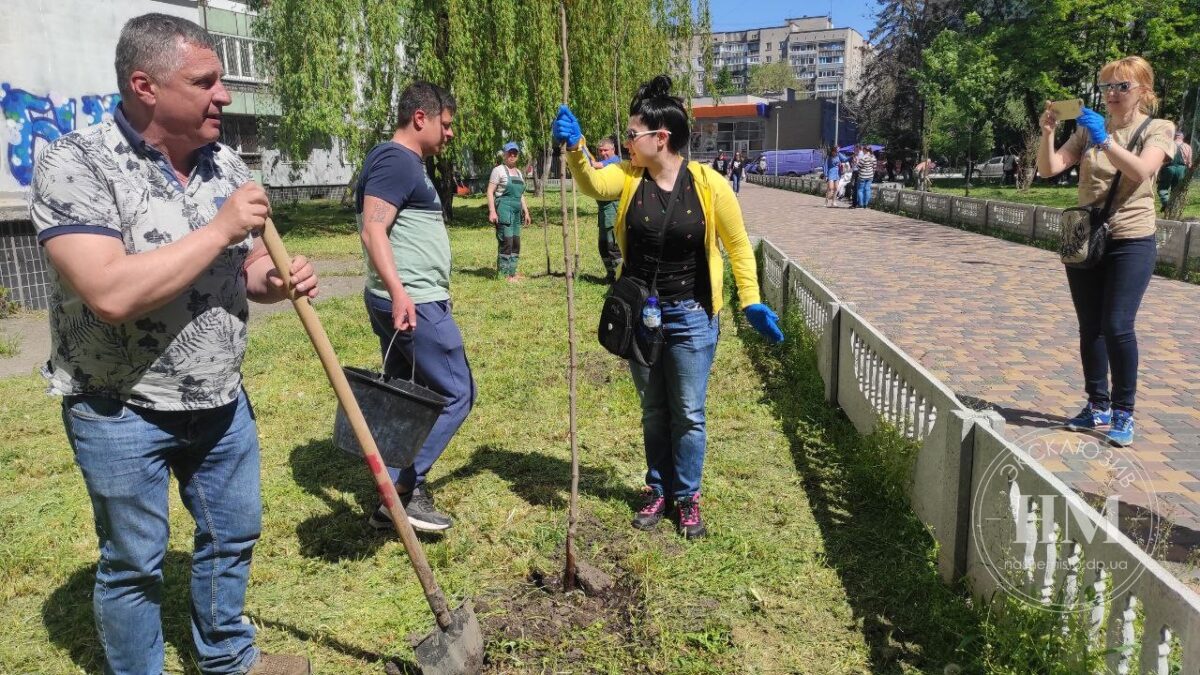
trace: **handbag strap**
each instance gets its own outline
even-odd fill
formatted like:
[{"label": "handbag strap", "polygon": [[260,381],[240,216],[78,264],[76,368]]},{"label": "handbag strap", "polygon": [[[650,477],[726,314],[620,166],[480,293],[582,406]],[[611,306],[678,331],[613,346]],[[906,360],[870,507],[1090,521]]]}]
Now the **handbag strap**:
[{"label": "handbag strap", "polygon": [[[1108,192],[1102,214],[1102,220],[1107,221],[1110,214],[1111,209],[1121,177],[1121,171],[1118,170],[1114,176],[1113,181]],[[1148,115],[1145,121],[1138,127],[1126,148],[1129,152],[1134,152],[1135,148],[1139,145],[1142,133],[1147,127],[1153,118]]]},{"label": "handbag strap", "polygon": [[656,286],[657,278],[661,265],[661,258],[665,242],[666,235],[672,213],[680,195],[684,174],[688,170],[688,162],[686,158],[681,164],[673,186],[663,215],[661,235],[659,239],[655,260],[655,270],[650,285],[650,293],[657,298],[658,293]]}]

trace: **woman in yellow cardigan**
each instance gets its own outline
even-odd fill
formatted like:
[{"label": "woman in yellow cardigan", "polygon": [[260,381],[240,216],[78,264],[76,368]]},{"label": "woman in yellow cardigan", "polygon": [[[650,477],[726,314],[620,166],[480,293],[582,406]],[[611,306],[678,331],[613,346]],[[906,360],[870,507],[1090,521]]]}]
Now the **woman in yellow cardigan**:
[{"label": "woman in yellow cardigan", "polygon": [[[642,85],[630,105],[625,141],[629,160],[594,170],[584,155],[585,143],[577,120],[566,105],[561,106],[553,127],[555,143],[567,143],[567,162],[581,191],[598,200],[619,200],[615,234],[624,261],[619,274],[635,276],[656,290],[665,342],[660,359],[649,369],[630,361],[631,373],[641,402],[643,434],[647,464],[645,500],[632,522],[636,529],[651,530],[668,514],[672,501],[678,512],[678,533],[689,539],[704,536],[706,530],[700,515],[700,485],[706,445],[705,397],[718,337],[724,266],[718,243],[728,252],[743,309],[751,325],[773,343],[784,340],[774,313],[760,302],[755,260],[743,223],[740,206],[726,179],[706,165],[687,161],[678,153],[691,139],[683,102],[670,94],[671,78],[661,75]],[[669,223],[664,222],[669,200],[677,189]]]}]

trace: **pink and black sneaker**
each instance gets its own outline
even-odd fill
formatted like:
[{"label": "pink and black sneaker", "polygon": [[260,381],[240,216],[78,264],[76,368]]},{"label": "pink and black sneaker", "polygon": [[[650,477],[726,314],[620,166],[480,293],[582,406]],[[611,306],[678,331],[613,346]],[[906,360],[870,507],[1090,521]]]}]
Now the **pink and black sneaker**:
[{"label": "pink and black sneaker", "polygon": [[698,493],[688,498],[675,501],[679,519],[678,532],[686,539],[694,539],[704,537],[707,533],[700,514],[700,494]]},{"label": "pink and black sneaker", "polygon": [[647,486],[643,491],[643,505],[637,512],[632,522],[633,527],[640,530],[653,530],[668,512],[668,500],[662,495],[657,493]]}]

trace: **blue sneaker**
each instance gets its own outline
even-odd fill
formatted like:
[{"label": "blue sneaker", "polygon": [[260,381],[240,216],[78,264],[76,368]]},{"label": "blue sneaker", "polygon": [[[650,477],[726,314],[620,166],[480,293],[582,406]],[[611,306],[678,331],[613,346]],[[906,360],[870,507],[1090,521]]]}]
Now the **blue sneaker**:
[{"label": "blue sneaker", "polygon": [[1111,409],[1106,408],[1102,409],[1089,402],[1076,416],[1068,421],[1066,425],[1071,431],[1091,430],[1101,426],[1107,426],[1111,424],[1113,414]]},{"label": "blue sneaker", "polygon": [[1114,410],[1112,414],[1111,426],[1107,434],[1110,443],[1120,447],[1124,447],[1128,446],[1132,443],[1134,436],[1134,425],[1132,412],[1123,410]]}]

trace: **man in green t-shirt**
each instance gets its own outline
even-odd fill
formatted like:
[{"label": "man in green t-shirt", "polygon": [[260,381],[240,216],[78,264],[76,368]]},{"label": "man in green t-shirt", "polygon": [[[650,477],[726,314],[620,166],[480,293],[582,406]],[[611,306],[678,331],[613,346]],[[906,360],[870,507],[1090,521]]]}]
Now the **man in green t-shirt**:
[{"label": "man in green t-shirt", "polygon": [[[470,412],[477,394],[460,331],[452,317],[449,288],[451,263],[450,246],[439,195],[424,168],[424,160],[441,152],[453,136],[451,125],[456,106],[453,97],[441,87],[427,82],[415,82],[402,93],[398,107],[399,126],[391,139],[374,147],[365,158],[356,191],[356,212],[366,260],[366,288],[364,296],[373,331],[379,336],[385,375],[415,379],[448,401],[411,465],[388,468],[413,528],[424,531],[443,531],[452,525],[451,518],[435,510],[433,496],[425,484],[426,475]],[[371,515],[369,523],[378,530],[393,530],[389,512],[382,505]]]}]

